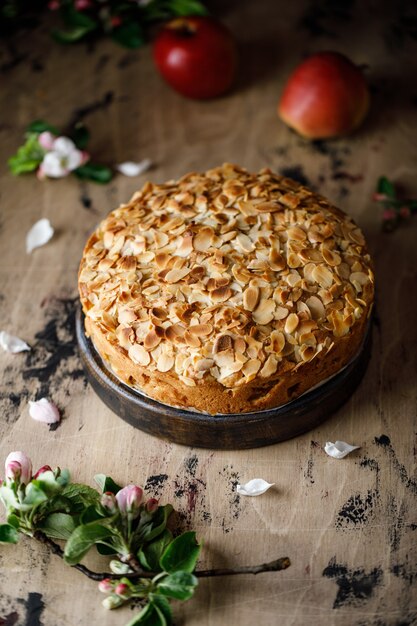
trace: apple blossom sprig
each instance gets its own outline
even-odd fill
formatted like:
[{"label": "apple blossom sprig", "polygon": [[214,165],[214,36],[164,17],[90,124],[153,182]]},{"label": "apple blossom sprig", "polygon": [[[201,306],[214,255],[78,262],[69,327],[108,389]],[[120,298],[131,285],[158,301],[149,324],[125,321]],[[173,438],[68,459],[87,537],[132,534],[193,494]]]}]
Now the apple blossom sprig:
[{"label": "apple blossom sprig", "polygon": [[404,199],[400,197],[394,183],[384,176],[379,178],[376,191],[373,195],[373,200],[379,202],[383,209],[382,218],[382,229],[386,232],[391,232],[396,229],[399,224],[409,219],[413,213],[417,213],[417,199]]},{"label": "apple blossom sprig", "polygon": [[137,48],[143,45],[147,38],[147,32],[151,24],[174,17],[193,15],[207,15],[207,10],[201,0],[132,0],[125,2],[114,0],[52,0],[47,4],[51,10],[59,12],[61,18],[64,24],[64,30],[53,30],[53,36],[58,42],[67,44],[102,36],[109,36],[117,43],[128,48]]},{"label": "apple blossom sprig", "polygon": [[[33,474],[31,461],[24,452],[11,452],[5,461],[5,481],[0,482],[0,499],[6,508],[7,522],[0,525],[0,542],[16,544],[20,533],[33,537],[70,565],[88,577],[99,582],[99,590],[107,595],[102,605],[108,609],[115,609],[135,599],[140,601],[142,608],[129,622],[127,626],[169,626],[172,622],[170,600],[186,600],[191,599],[200,577],[218,576],[279,571],[289,567],[290,562],[287,556],[261,565],[228,569],[195,570],[201,549],[193,531],[187,531],[175,537],[167,526],[172,510],[172,505],[162,505],[154,498],[145,499],[142,488],[132,484],[122,488],[111,478],[102,474],[96,475],[95,479],[101,490],[101,494],[87,485],[71,483],[68,470],[52,469],[47,464]],[[111,572],[94,573],[80,562],[93,546],[100,554],[112,557],[109,565]],[[65,540],[64,550],[53,540]]]},{"label": "apple blossom sprig", "polygon": [[78,178],[91,180],[98,183],[108,183],[113,177],[113,172],[111,168],[91,161],[89,153],[85,150],[89,137],[88,129],[80,122],[72,129],[69,136],[61,135],[58,129],[43,121],[37,120],[28,126],[26,133],[26,141],[8,161],[9,168],[14,175],[18,175],[36,171],[39,181],[47,178],[58,179],[74,173]]}]

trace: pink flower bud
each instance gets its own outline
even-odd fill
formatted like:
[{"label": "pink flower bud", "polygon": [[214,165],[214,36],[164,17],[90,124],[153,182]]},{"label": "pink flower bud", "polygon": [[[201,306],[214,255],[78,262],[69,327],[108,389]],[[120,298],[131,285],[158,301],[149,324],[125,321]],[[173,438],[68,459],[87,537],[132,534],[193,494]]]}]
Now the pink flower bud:
[{"label": "pink flower bud", "polygon": [[396,214],[394,210],[392,209],[386,209],[383,213],[383,220],[386,221],[394,220],[396,216]]},{"label": "pink flower bud", "polygon": [[115,587],[114,591],[117,595],[121,596],[125,596],[129,595],[129,586],[124,583],[120,583]]},{"label": "pink flower bud", "polygon": [[146,503],[146,508],[147,512],[151,513],[155,512],[158,508],[159,504],[158,500],[154,498],[150,498]]},{"label": "pink flower bud", "polygon": [[98,587],[99,591],[103,593],[111,593],[113,590],[114,584],[111,579],[107,578],[99,582]]},{"label": "pink flower bud", "polygon": [[111,26],[115,28],[121,25],[122,23],[122,21],[120,17],[118,16],[113,16],[110,18]]},{"label": "pink flower bud", "polygon": [[133,485],[128,485],[122,489],[116,494],[116,498],[119,509],[122,513],[134,513],[134,518],[138,515],[141,502],[142,501],[143,491],[140,487]]},{"label": "pink flower bud", "polygon": [[52,471],[52,468],[48,465],[44,465],[39,469],[33,477],[35,479],[36,479],[42,474],[45,472],[50,471]]},{"label": "pink flower bud", "polygon": [[19,480],[23,484],[28,484],[32,477],[32,465],[31,461],[26,454],[20,451],[12,452],[8,455],[5,464],[5,473],[7,478],[14,481]]},{"label": "pink flower bud", "polygon": [[58,10],[60,7],[59,1],[57,0],[50,0],[50,2],[48,4],[48,8],[51,10]]},{"label": "pink flower bud", "polygon": [[102,506],[110,512],[115,512],[117,509],[117,505],[115,495],[111,492],[106,492],[102,494],[101,499],[100,501]]},{"label": "pink flower bud", "polygon": [[410,217],[411,213],[410,208],[406,206],[402,206],[399,211],[400,215],[402,218],[406,218]]},{"label": "pink flower bud", "polygon": [[376,192],[377,193],[374,193],[372,197],[374,201],[384,201],[388,199],[388,196],[385,194],[380,193]]},{"label": "pink flower bud", "polygon": [[55,138],[55,137],[52,133],[48,131],[43,131],[45,132],[40,133],[38,137],[38,141],[42,148],[46,150],[50,150],[52,149]]},{"label": "pink flower bud", "polygon": [[91,4],[91,1],[89,0],[75,0],[75,7],[77,11],[82,11],[87,9],[90,8]]}]

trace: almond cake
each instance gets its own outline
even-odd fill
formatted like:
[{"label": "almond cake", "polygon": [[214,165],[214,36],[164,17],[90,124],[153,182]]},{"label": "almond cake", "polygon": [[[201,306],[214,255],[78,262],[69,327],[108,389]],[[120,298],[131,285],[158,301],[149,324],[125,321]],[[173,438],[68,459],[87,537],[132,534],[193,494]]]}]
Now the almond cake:
[{"label": "almond cake", "polygon": [[177,180],[158,185],[147,182],[127,203],[114,210],[103,220],[86,244],[79,272],[79,290],[85,317],[85,330],[103,360],[124,383],[163,404],[215,414],[250,412],[282,406],[337,373],[355,357],[363,341],[374,298],[374,276],[363,234],[350,217],[316,193],[294,181],[264,169],[255,175],[231,163],[202,173],[190,173]]}]

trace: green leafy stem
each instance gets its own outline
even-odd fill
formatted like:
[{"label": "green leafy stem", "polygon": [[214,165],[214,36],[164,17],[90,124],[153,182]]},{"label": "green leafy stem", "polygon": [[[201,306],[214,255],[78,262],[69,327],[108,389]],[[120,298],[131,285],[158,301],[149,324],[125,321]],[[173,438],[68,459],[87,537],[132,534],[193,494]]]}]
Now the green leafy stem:
[{"label": "green leafy stem", "polygon": [[417,199],[405,198],[401,197],[394,183],[384,176],[378,179],[376,191],[373,195],[373,199],[379,203],[383,209],[382,218],[382,229],[386,232],[391,232],[397,228],[401,223],[408,220],[412,214],[417,213]]},{"label": "green leafy stem", "polygon": [[[237,575],[251,574],[255,575],[260,573],[281,571],[287,569],[291,564],[289,557],[282,557],[275,560],[254,566],[239,566],[231,568],[220,568],[195,570],[194,575],[198,578],[202,578]],[[106,579],[119,580],[124,577],[131,579],[142,578],[152,578],[157,574],[154,572],[148,572],[144,571],[139,568],[132,573],[123,575],[110,572],[95,572],[81,564],[75,564],[72,567],[80,572],[90,579],[98,582]],[[39,542],[47,546],[52,553],[64,559],[64,552],[60,546],[40,531],[36,531],[34,536]]]}]

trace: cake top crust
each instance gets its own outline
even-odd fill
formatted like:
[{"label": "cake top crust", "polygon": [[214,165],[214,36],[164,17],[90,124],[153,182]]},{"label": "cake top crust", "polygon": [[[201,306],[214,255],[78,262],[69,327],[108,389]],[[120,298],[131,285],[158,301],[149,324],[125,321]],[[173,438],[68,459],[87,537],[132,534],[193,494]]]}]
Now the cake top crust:
[{"label": "cake top crust", "polygon": [[373,301],[374,281],[371,262],[362,232],[350,218],[323,198],[295,181],[274,174],[266,168],[254,175],[236,165],[226,164],[203,173],[190,173],[177,180],[158,185],[147,182],[129,202],[113,211],[102,221],[86,245],[79,272],[79,289],[84,312],[105,334],[107,339],[137,364],[151,370],[176,375],[185,385],[194,386],[210,377],[226,387],[235,387],[259,378],[264,380],[298,368],[341,340],[368,314]]}]

